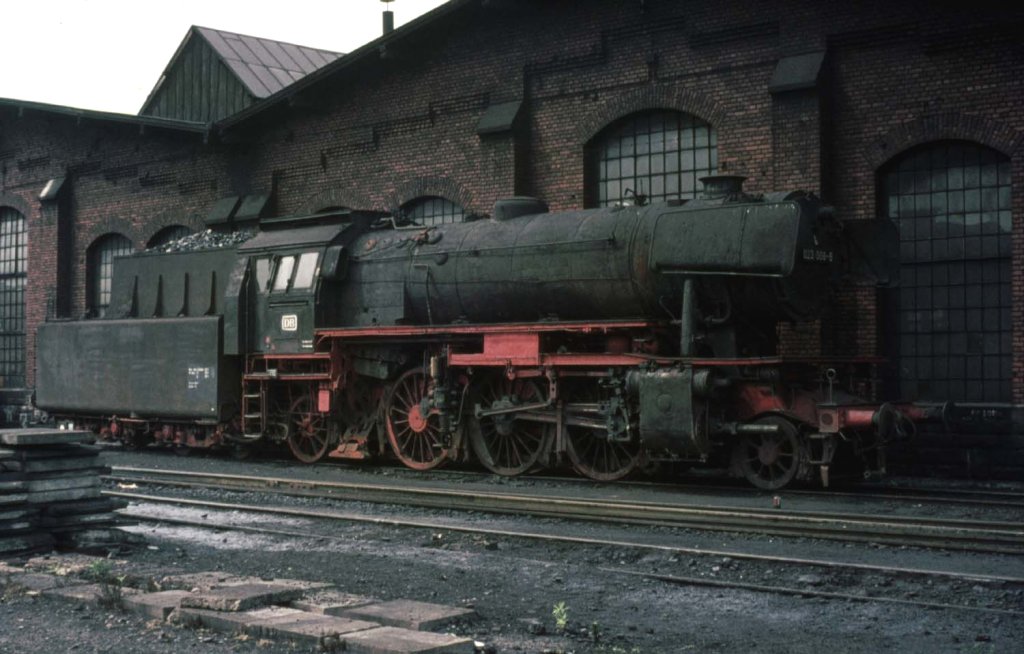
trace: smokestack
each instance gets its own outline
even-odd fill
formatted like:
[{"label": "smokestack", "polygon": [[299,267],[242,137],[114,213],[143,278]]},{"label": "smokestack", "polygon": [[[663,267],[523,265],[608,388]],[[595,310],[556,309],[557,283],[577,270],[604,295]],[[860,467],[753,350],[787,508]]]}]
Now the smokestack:
[{"label": "smokestack", "polygon": [[386,9],[383,13],[383,34],[386,35],[394,30],[394,15],[392,11],[387,8],[393,0],[381,0],[385,5]]}]

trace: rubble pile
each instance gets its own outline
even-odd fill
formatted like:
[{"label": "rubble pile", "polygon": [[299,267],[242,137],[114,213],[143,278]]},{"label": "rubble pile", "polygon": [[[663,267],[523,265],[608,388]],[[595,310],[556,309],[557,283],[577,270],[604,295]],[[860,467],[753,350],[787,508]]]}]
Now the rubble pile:
[{"label": "rubble pile", "polygon": [[202,232],[193,233],[153,248],[149,251],[166,253],[179,252],[187,252],[225,248],[235,246],[251,238],[256,233],[251,230],[244,230],[233,232],[218,232],[208,229]]},{"label": "rubble pile", "polygon": [[0,556],[57,549],[105,552],[130,544],[135,537],[114,527],[118,520],[113,511],[127,505],[123,500],[100,496],[100,476],[110,472],[110,468],[98,465],[99,448],[84,444],[94,438],[89,432],[37,428],[0,430]]}]

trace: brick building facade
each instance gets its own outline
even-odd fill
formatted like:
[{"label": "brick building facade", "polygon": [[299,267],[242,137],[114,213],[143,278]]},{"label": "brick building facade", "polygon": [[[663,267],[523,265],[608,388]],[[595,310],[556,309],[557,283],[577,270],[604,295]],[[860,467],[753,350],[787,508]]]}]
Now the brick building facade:
[{"label": "brick building facade", "polygon": [[787,1],[750,9],[749,3],[640,0],[577,2],[455,0],[212,125],[95,113],[9,101],[0,102],[0,203],[5,221],[25,220],[26,247],[23,375],[4,382],[9,397],[33,386],[34,330],[47,317],[84,315],[90,310],[90,251],[104,235],[121,234],[138,250],[168,226],[202,229],[212,207],[225,197],[269,196],[268,211],[280,216],[343,207],[414,211],[442,198],[450,216],[488,212],[496,199],[516,194],[538,196],[557,212],[615,200],[629,190],[657,197],[692,197],[699,174],[714,171],[746,175],[748,192],[802,189],[820,194],[844,220],[888,215],[900,221],[903,270],[913,280],[900,291],[847,290],[836,296],[830,316],[820,323],[780,327],[788,351],[881,354],[892,358],[887,395],[1024,404],[1024,46],[1018,36],[1024,11],[955,3]]}]

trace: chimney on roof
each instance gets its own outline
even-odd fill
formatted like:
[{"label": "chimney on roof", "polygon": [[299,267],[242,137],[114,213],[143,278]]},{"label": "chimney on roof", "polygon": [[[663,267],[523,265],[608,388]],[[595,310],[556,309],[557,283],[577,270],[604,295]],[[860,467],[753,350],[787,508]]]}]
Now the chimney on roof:
[{"label": "chimney on roof", "polygon": [[394,30],[394,15],[392,11],[386,7],[394,0],[381,0],[385,5],[386,9],[383,13],[383,34],[386,35]]}]

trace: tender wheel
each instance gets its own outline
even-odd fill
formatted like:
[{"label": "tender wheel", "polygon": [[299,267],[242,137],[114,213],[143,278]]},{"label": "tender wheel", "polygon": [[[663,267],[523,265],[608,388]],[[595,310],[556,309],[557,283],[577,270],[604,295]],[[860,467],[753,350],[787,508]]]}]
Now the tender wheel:
[{"label": "tender wheel", "polygon": [[[469,420],[469,436],[474,451],[478,459],[486,468],[499,475],[510,476],[521,474],[534,467],[540,458],[550,448],[552,429],[548,424],[516,419],[513,413]],[[522,380],[510,380],[503,376],[489,375],[480,384],[474,401],[484,408],[508,408],[518,405],[541,402],[544,398],[540,385],[532,381]]]},{"label": "tender wheel", "polygon": [[330,441],[327,425],[327,416],[316,410],[315,400],[312,392],[304,392],[294,399],[289,410],[290,427],[287,440],[288,446],[297,460],[306,463],[313,463],[323,458],[327,451]]},{"label": "tender wheel", "polygon": [[127,450],[138,451],[144,449],[152,440],[151,434],[148,430],[138,429],[126,429],[122,438],[124,446]]},{"label": "tender wheel", "polygon": [[436,467],[447,459],[449,454],[436,410],[424,410],[422,400],[427,396],[428,378],[422,369],[414,368],[402,374],[391,388],[385,401],[385,420],[388,438],[394,453],[407,467],[419,470],[428,470]]},{"label": "tender wheel", "polygon": [[767,490],[775,490],[786,486],[797,474],[801,466],[802,452],[796,427],[789,421],[777,415],[758,420],[756,424],[777,425],[779,430],[769,433],[744,434],[736,445],[734,452],[734,461],[745,478],[755,487]]},{"label": "tender wheel", "polygon": [[[624,442],[608,439],[605,431],[586,427],[567,425],[565,431],[567,453],[574,469],[581,475],[599,481],[615,481],[627,476],[640,465],[642,449],[638,442]],[[570,393],[568,402],[597,402],[601,396],[598,388],[587,388]]]}]

